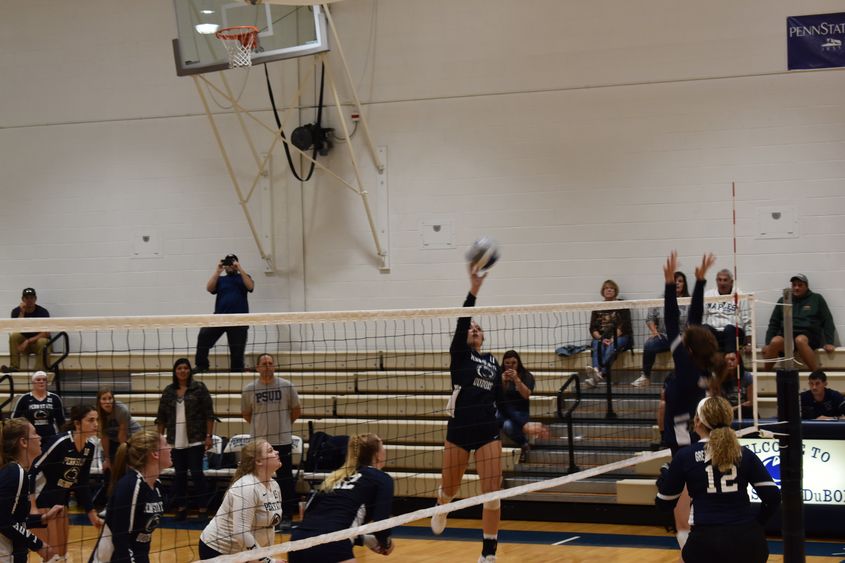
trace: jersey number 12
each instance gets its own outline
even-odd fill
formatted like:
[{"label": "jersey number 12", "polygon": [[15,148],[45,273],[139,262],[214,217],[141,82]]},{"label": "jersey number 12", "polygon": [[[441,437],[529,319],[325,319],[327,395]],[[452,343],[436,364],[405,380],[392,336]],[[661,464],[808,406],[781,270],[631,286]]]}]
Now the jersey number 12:
[{"label": "jersey number 12", "polygon": [[734,465],[731,466],[730,471],[721,475],[720,483],[720,487],[717,488],[714,476],[714,471],[712,465],[708,464],[705,467],[708,480],[708,487],[706,491],[709,494],[722,492],[723,493],[738,492],[738,486],[736,482],[737,476],[737,467]]}]

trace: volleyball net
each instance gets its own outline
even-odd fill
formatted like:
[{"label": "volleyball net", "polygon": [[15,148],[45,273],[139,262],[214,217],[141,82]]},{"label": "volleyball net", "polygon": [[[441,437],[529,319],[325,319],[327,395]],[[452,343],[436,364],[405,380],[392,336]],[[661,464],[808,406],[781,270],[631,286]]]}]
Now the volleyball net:
[{"label": "volleyball net", "polygon": [[[224,449],[225,443],[242,444],[250,439],[251,427],[241,414],[251,398],[245,388],[259,379],[255,368],[260,355],[271,354],[275,376],[291,382],[298,396],[299,418],[292,424],[294,472],[300,477],[299,497],[305,483],[314,487],[337,465],[337,457],[310,449],[318,432],[325,438],[374,433],[382,438],[388,455],[385,470],[393,477],[396,497],[435,499],[440,479],[451,389],[449,349],[459,316],[472,316],[484,330],[484,351],[492,353],[501,365],[505,351],[516,350],[530,375],[519,374],[522,381],[533,383],[526,415],[513,387],[506,389],[501,404],[503,490],[483,495],[472,460],[455,501],[327,536],[319,542],[337,541],[494,500],[571,500],[586,493],[615,501],[620,479],[652,479],[667,453],[660,449],[661,390],[672,369],[671,355],[663,350],[646,359],[649,378],[642,383],[644,349],[652,334],[647,322],[663,315],[663,299],[570,304],[409,310],[99,318],[14,319],[0,321],[0,329],[9,332],[49,332],[54,339],[48,359],[52,390],[62,397],[66,410],[75,404],[94,404],[98,393],[107,388],[141,426],[154,430],[161,407],[163,389],[174,381],[174,361],[185,357],[195,366],[200,330],[247,326],[243,371],[230,355],[232,333],[224,334],[208,354],[208,367],[192,376],[210,391],[217,421],[214,425],[215,445],[204,466],[215,491],[200,500],[215,511],[237,463],[237,448]],[[29,390],[29,369],[0,380],[0,401],[10,398],[2,413],[9,416],[18,398]],[[742,418],[757,420],[756,384],[748,388],[734,382],[733,402],[746,403],[745,391],[752,392],[751,403],[738,409]],[[312,540],[242,555],[244,561],[307,547]],[[749,311],[747,333],[753,337],[756,331],[752,296],[739,296],[739,307]],[[196,552],[195,541],[186,530],[177,542]],[[606,336],[594,350],[591,324]],[[162,475],[174,495],[172,468]],[[279,405],[276,416],[289,416],[289,405]],[[707,302],[733,302],[733,296],[724,296]],[[750,355],[745,362],[750,372],[754,362]]]}]

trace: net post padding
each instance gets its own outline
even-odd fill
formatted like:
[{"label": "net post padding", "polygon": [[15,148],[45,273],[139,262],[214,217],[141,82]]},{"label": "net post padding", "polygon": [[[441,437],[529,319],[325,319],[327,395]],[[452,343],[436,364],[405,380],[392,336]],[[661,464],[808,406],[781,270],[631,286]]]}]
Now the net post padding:
[{"label": "net post padding", "polygon": [[230,64],[230,68],[244,68],[252,66],[252,52],[258,48],[258,28],[254,26],[232,26],[220,30],[215,33],[216,37],[221,40],[228,55]]}]

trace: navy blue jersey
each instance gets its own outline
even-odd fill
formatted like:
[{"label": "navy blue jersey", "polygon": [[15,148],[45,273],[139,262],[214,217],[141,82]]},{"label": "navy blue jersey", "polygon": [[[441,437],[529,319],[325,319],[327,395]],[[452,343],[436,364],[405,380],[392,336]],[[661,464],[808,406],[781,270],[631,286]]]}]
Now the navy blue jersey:
[{"label": "navy blue jersey", "polygon": [[[471,317],[461,317],[458,321],[454,337],[450,347],[450,369],[453,392],[450,404],[452,418],[461,425],[474,426],[491,421],[495,422],[496,402],[501,393],[501,379],[500,368],[494,355],[487,353],[478,353],[467,344],[468,333],[471,323]],[[477,298],[469,292],[463,307],[473,307]]]},{"label": "navy blue jersey", "polygon": [[[658,490],[656,505],[667,510],[672,510],[686,485],[692,501],[690,525],[728,525],[748,523],[757,519],[762,525],[770,518],[780,503],[780,491],[759,458],[747,448],[741,447],[742,459],[727,472],[723,473],[712,464],[706,447],[707,441],[703,440],[695,444],[681,449],[673,458],[668,470],[662,471],[657,483]],[[752,509],[747,490],[749,485],[753,487],[763,504],[758,515]]]},{"label": "navy blue jersey", "polygon": [[126,474],[117,483],[108,503],[104,525],[88,563],[114,562],[149,563],[149,553],[152,534],[157,527],[164,512],[163,496],[160,483],[156,481],[155,486],[150,488],[140,473],[133,469],[128,469]]},{"label": "navy blue jersey", "polygon": [[24,417],[34,426],[37,433],[44,439],[56,434],[64,423],[65,419],[62,400],[57,394],[49,392],[44,400],[38,400],[31,392],[21,396],[15,406],[12,418]]},{"label": "navy blue jersey", "polygon": [[30,516],[29,478],[25,470],[18,463],[10,462],[0,470],[0,560],[18,563],[23,563],[27,561],[28,550],[36,551],[42,548],[44,544],[27,528],[42,527],[39,515]]},{"label": "navy blue jersey", "polygon": [[826,388],[822,401],[816,402],[811,391],[805,391],[800,394],[800,399],[802,419],[815,419],[821,416],[834,417],[845,416],[845,397],[837,391]]},{"label": "navy blue jersey", "polygon": [[229,274],[218,278],[216,287],[212,294],[216,295],[214,314],[232,314],[249,313],[247,294],[252,290],[248,290],[240,274]]},{"label": "navy blue jersey", "polygon": [[[710,374],[694,364],[688,351],[684,345],[679,322],[680,311],[677,302],[675,282],[666,284],[664,294],[664,317],[666,325],[667,337],[670,343],[675,367],[674,376],[667,381],[665,388],[664,442],[672,446],[688,446],[695,438],[689,429],[696,408],[700,400],[704,398]],[[705,280],[696,280],[688,315],[688,325],[700,325],[703,317],[703,297]]]},{"label": "navy blue jersey", "polygon": [[33,464],[30,470],[34,483],[34,492],[37,507],[48,508],[56,504],[67,504],[70,492],[74,490],[78,502],[87,512],[94,508],[89,483],[91,465],[96,448],[95,442],[91,439],[86,441],[81,451],[76,448],[71,431],[52,436],[42,447],[43,453]]},{"label": "navy blue jersey", "polygon": [[[393,479],[383,471],[372,467],[361,467],[355,474],[338,482],[330,492],[317,492],[309,499],[303,521],[297,528],[302,532],[316,532],[321,534],[350,528],[372,521],[383,520],[390,517],[394,492]],[[391,530],[383,530],[374,534],[382,546],[387,545]]]}]

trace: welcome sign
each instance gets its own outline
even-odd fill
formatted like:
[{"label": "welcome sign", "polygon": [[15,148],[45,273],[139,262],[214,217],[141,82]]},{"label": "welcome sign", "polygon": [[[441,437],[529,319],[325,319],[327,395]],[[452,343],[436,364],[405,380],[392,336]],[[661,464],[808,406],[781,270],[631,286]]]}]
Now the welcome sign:
[{"label": "welcome sign", "polygon": [[788,70],[793,70],[841,67],[845,66],[845,48],[842,43],[845,38],[845,13],[825,14],[787,17]]},{"label": "welcome sign", "polygon": [[[805,504],[845,505],[845,441],[837,440],[803,440],[803,499]],[[779,444],[778,440],[748,439],[740,438],[740,443],[754,452],[763,463],[775,483],[780,487],[781,482]],[[760,500],[750,486],[748,492],[751,501]]]}]

